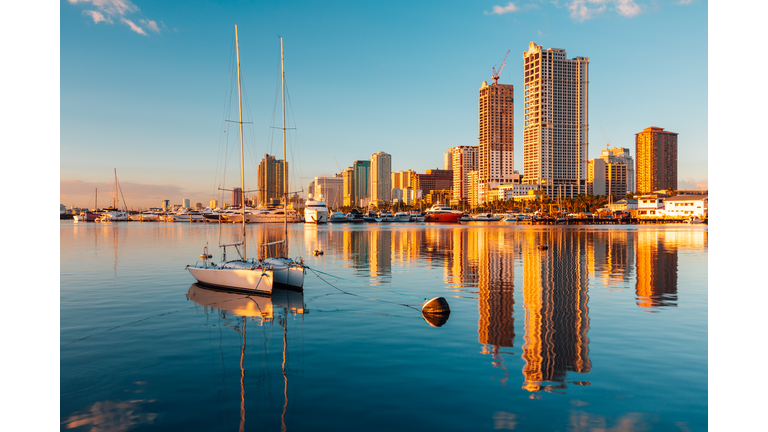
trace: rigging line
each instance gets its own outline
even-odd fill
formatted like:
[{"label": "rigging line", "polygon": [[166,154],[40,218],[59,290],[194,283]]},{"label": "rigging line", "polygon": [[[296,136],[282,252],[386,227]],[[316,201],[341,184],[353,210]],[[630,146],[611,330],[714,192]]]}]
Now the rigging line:
[{"label": "rigging line", "polygon": [[127,203],[124,197],[122,190],[122,188],[118,181],[117,183],[120,194],[123,199],[124,205],[124,207],[127,211]]}]

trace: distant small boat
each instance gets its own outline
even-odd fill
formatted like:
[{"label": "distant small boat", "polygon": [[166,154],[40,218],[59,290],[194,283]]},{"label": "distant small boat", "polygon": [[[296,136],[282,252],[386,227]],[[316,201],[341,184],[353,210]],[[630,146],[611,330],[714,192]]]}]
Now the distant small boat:
[{"label": "distant small boat", "polygon": [[380,222],[391,222],[395,221],[394,216],[391,212],[384,210],[385,211],[380,211],[378,217]]},{"label": "distant small boat", "polygon": [[697,216],[692,216],[684,221],[687,223],[692,224],[701,224],[705,223],[705,221]]}]

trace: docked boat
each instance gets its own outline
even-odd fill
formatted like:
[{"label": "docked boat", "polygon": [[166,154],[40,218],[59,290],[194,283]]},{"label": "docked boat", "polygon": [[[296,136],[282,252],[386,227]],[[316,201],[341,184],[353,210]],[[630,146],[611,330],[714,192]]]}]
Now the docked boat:
[{"label": "docked boat", "polygon": [[183,209],[173,214],[174,221],[179,222],[201,222],[205,221],[205,218],[201,212],[196,210],[187,210]]},{"label": "docked boat", "polygon": [[463,213],[460,211],[453,210],[451,207],[443,204],[434,204],[426,213],[425,218],[425,222],[447,222],[458,223]]},{"label": "docked boat", "polygon": [[481,213],[483,214],[478,214],[472,217],[473,222],[474,221],[491,221],[495,220],[492,214],[488,213]]},{"label": "docked boat", "polygon": [[469,213],[464,212],[459,219],[460,221],[464,222],[468,222],[473,220]]},{"label": "docked boat", "polygon": [[340,211],[334,211],[328,218],[328,223],[333,223],[348,222],[348,220],[346,216],[347,215]]},{"label": "docked boat", "polygon": [[287,218],[287,223],[297,223],[302,221],[301,217],[297,212],[290,210],[286,211],[282,208],[272,208],[268,209],[258,209],[247,215],[247,223],[283,223]]},{"label": "docked boat", "polygon": [[424,214],[419,211],[414,210],[410,212],[410,221],[413,222],[424,222],[425,218]]},{"label": "docked boat", "polygon": [[402,211],[394,213],[394,222],[410,222],[411,220],[411,216],[409,213]]},{"label": "docked boat", "polygon": [[354,207],[351,211],[346,214],[346,215],[348,222],[353,223],[363,223],[364,221],[364,217],[362,213]]},{"label": "docked boat", "polygon": [[393,222],[394,220],[394,216],[390,211],[384,210],[385,211],[380,211],[378,215],[378,218],[380,222]]},{"label": "docked boat", "polygon": [[376,213],[374,211],[370,210],[368,212],[363,215],[363,218],[364,222],[378,222],[378,218]]},{"label": "docked boat", "polygon": [[305,205],[304,214],[304,223],[316,224],[327,223],[329,214],[327,206],[323,199],[322,194],[315,199],[314,200],[312,194],[308,194],[308,199]]},{"label": "docked boat", "polygon": [[[242,240],[238,243],[218,245],[223,248],[223,260],[217,263],[211,261],[211,256],[206,245],[201,256],[202,264],[188,265],[186,269],[201,284],[246,291],[252,293],[272,294],[273,286],[282,285],[292,288],[302,288],[305,274],[305,267],[301,258],[294,260],[283,256],[269,257],[263,260],[247,259],[247,242],[245,205],[241,207]],[[235,37],[237,56],[237,69],[240,141],[241,159],[241,190],[245,190],[243,151],[242,108],[240,85],[240,75],[239,44],[237,38],[237,27],[235,24]],[[283,244],[283,252],[287,251],[287,213],[283,212],[285,236],[281,241],[266,243],[260,246]],[[284,159],[286,154],[285,145],[285,104],[284,75],[283,71],[283,141]],[[239,255],[239,259],[227,260],[226,255],[226,247],[234,247]],[[287,198],[287,175],[283,195]],[[282,43],[281,37],[281,69],[283,64]]]},{"label": "docked boat", "polygon": [[705,223],[705,220],[702,219],[697,216],[692,216],[684,221],[689,224],[701,224]]}]

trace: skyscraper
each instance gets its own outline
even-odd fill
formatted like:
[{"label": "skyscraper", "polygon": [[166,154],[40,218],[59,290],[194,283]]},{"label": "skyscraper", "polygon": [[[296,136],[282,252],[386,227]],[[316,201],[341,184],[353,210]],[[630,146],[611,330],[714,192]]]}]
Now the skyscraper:
[{"label": "skyscraper", "polygon": [[371,155],[370,196],[372,202],[381,201],[387,203],[391,202],[391,155],[384,152],[378,152]]},{"label": "skyscraper", "polygon": [[265,154],[258,167],[257,173],[258,177],[258,203],[265,206],[270,204],[279,203],[283,198],[285,192],[285,180],[288,167],[285,161],[276,159],[275,156]]},{"label": "skyscraper", "polygon": [[447,170],[452,170],[453,168],[452,155],[453,149],[449,149],[449,151],[444,153],[444,169]]},{"label": "skyscraper", "polygon": [[353,163],[354,189],[357,202],[354,204],[357,206],[363,206],[362,201],[370,198],[370,172],[371,164],[370,160],[358,160]]},{"label": "skyscraper", "polygon": [[523,136],[524,156],[524,184],[537,185],[551,197],[557,196],[559,185],[562,197],[571,197],[587,192],[588,106],[588,57],[578,57],[568,60],[564,49],[550,48],[545,50],[534,42],[530,42],[528,51],[524,53],[525,117]]},{"label": "skyscraper", "polygon": [[351,166],[342,172],[343,182],[343,200],[344,206],[356,206],[357,199],[354,188],[355,179],[354,178],[354,170]]},{"label": "skyscraper", "polygon": [[647,193],[670,188],[677,189],[677,133],[666,131],[662,128],[656,127],[649,127],[635,135],[637,161],[636,176],[637,193]]},{"label": "skyscraper", "polygon": [[452,158],[453,184],[453,200],[457,205],[463,203],[468,203],[469,199],[470,188],[475,186],[469,183],[469,172],[474,171],[478,169],[478,146],[458,146],[451,149]]},{"label": "skyscraper", "polygon": [[600,157],[602,159],[609,163],[619,163],[625,165],[627,173],[626,176],[627,181],[626,184],[626,192],[636,192],[635,183],[635,163],[633,158],[630,154],[630,148],[610,148],[602,151]]},{"label": "skyscraper", "polygon": [[498,187],[501,183],[511,183],[514,172],[513,107],[513,98],[514,94],[512,85],[493,83],[489,85],[485,80],[479,90],[479,136],[478,169],[479,173],[478,198],[482,204],[485,200],[486,192]]}]

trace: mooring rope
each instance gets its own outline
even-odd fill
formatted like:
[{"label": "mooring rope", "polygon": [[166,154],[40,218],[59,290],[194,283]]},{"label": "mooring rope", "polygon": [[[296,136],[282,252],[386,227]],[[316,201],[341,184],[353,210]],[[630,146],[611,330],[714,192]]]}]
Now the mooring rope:
[{"label": "mooring rope", "polygon": [[[321,273],[331,276],[335,277],[337,276],[332,275],[322,272],[306,267],[308,270],[315,272],[317,277],[323,281],[330,286],[345,294],[346,294],[363,298],[370,300],[382,302],[390,304],[400,305],[416,310],[420,310],[413,306],[419,306],[417,305],[411,305],[387,301],[379,299],[363,296],[345,291],[329,282],[316,273]],[[400,294],[400,293],[389,291],[396,294]],[[342,278],[338,278],[342,280],[347,280]],[[387,289],[383,291],[388,291]]]},{"label": "mooring rope", "polygon": [[412,297],[422,300],[428,300],[430,299],[412,295],[389,290],[369,285],[364,284],[351,280],[327,273],[305,266],[306,268],[315,273],[319,278],[327,283],[329,283],[316,274],[319,273],[332,277],[333,277],[339,280],[344,280],[344,281],[362,286],[379,290],[384,291],[395,294]]}]

